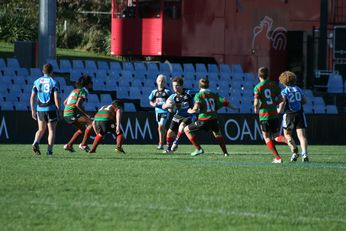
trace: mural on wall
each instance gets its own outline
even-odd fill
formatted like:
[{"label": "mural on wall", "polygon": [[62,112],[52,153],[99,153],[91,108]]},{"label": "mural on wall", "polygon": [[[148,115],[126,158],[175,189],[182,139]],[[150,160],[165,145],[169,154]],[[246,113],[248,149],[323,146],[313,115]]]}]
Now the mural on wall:
[{"label": "mural on wall", "polygon": [[264,33],[265,33],[267,39],[271,41],[272,47],[276,50],[285,50],[287,45],[287,29],[283,27],[279,27],[273,28],[273,19],[268,16],[265,16],[260,22],[258,26],[253,27],[252,49],[252,53],[256,53],[255,42],[256,44],[256,37],[263,32]]}]

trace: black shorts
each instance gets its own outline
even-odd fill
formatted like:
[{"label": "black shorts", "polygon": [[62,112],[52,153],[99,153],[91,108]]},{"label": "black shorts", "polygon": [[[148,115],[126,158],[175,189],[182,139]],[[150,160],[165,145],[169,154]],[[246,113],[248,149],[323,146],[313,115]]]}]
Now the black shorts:
[{"label": "black shorts", "polygon": [[103,136],[109,132],[117,135],[122,134],[122,132],[121,130],[119,134],[116,134],[116,123],[115,123],[112,121],[95,121],[95,125],[96,133],[98,133],[102,135]]},{"label": "black shorts", "polygon": [[282,125],[283,123],[283,128],[288,130],[301,129],[306,128],[307,126],[305,115],[303,112],[297,112],[295,113],[285,113],[283,116],[283,120]]},{"label": "black shorts", "polygon": [[57,122],[59,117],[58,116],[58,112],[56,111],[39,111],[38,110],[37,115],[39,121],[43,121],[47,123]]},{"label": "black shorts", "polygon": [[171,121],[169,129],[170,129],[175,132],[177,132],[179,127],[181,123],[185,123],[187,125],[191,124],[192,121],[190,117],[183,117],[178,115],[174,115]]},{"label": "black shorts", "polygon": [[212,131],[216,133],[219,133],[220,131],[219,125],[219,121],[216,119],[212,120],[198,120],[193,123],[191,123],[188,127],[190,131],[197,131],[202,129],[208,131]]},{"label": "black shorts", "polygon": [[65,116],[64,119],[68,124],[74,124],[77,120],[79,118],[83,115],[80,114],[75,114],[77,115],[69,116]]},{"label": "black shorts", "polygon": [[260,121],[261,129],[262,131],[266,132],[270,132],[274,134],[275,133],[279,132],[280,128],[280,123],[279,118],[275,118],[273,119],[272,119]]},{"label": "black shorts", "polygon": [[167,121],[169,117],[169,113],[156,113],[156,120],[158,124],[165,126]]}]

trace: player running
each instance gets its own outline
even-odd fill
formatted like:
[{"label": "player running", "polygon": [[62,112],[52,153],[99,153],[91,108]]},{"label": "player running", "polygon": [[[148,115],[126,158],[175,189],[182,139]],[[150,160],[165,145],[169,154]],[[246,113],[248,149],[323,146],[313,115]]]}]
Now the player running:
[{"label": "player running", "polygon": [[163,147],[166,130],[166,125],[169,115],[169,113],[167,109],[163,109],[162,106],[166,101],[171,94],[171,92],[169,89],[165,88],[166,80],[166,76],[159,74],[156,80],[157,85],[157,89],[153,90],[149,96],[150,104],[151,106],[155,107],[156,119],[158,126],[159,144],[157,148],[157,149],[161,150],[165,149]]},{"label": "player running", "polygon": [[267,67],[262,67],[258,69],[258,77],[260,81],[254,88],[254,112],[259,115],[260,124],[264,140],[268,149],[272,151],[272,153],[275,157],[272,163],[281,163],[283,162],[276,148],[272,138],[276,141],[282,143],[287,143],[285,137],[279,134],[280,123],[277,111],[277,106],[282,100],[280,93],[280,89],[277,84],[269,79],[269,71]]},{"label": "player running", "polygon": [[217,111],[223,107],[228,107],[234,110],[238,110],[238,108],[234,107],[229,101],[224,98],[217,95],[209,90],[209,80],[205,78],[201,78],[199,82],[200,91],[195,95],[194,100],[194,104],[193,108],[188,109],[188,113],[199,113],[198,118],[196,122],[186,126],[184,130],[186,135],[192,144],[196,147],[195,151],[191,153],[191,156],[195,156],[205,153],[198,142],[194,133],[199,130],[203,129],[207,131],[212,131],[214,136],[218,142],[223,152],[224,156],[228,156],[229,155],[227,151],[223,135],[221,133],[217,116]]},{"label": "player running", "polygon": [[92,120],[90,116],[84,111],[83,103],[87,100],[88,90],[92,88],[92,81],[90,76],[85,75],[81,77],[76,83],[76,87],[69,95],[64,102],[65,107],[64,112],[64,118],[67,123],[76,126],[78,130],[74,134],[68,143],[64,145],[64,149],[71,152],[74,152],[73,145],[76,140],[80,135],[84,134],[83,140],[79,146],[80,149],[87,152],[91,149],[85,144],[91,133],[92,129]]},{"label": "player running", "polygon": [[118,152],[125,153],[122,147],[122,144],[124,140],[122,132],[120,127],[121,121],[121,109],[118,104],[119,103],[115,100],[109,105],[105,105],[100,108],[96,114],[94,118],[93,125],[96,135],[91,149],[88,153],[95,153],[98,145],[102,140],[105,135],[109,132],[116,136],[116,151]]},{"label": "player running", "polygon": [[292,155],[290,161],[292,162],[297,160],[299,156],[297,147],[292,136],[292,133],[295,129],[299,140],[302,151],[302,161],[307,162],[309,161],[307,149],[308,142],[305,133],[305,129],[307,126],[305,115],[303,110],[303,106],[307,101],[306,97],[304,96],[303,92],[299,87],[295,85],[296,81],[296,76],[293,72],[285,71],[280,75],[279,79],[281,84],[285,85],[285,89],[281,90],[281,94],[283,98],[283,102],[281,102],[278,109],[278,114],[284,109],[283,122],[284,134],[288,142],[292,147]]},{"label": "player running", "polygon": [[[189,90],[183,89],[183,78],[179,77],[175,77],[172,81],[172,86],[175,93],[170,96],[167,100],[166,103],[162,105],[162,109],[171,108],[176,108],[176,111],[174,115],[170,124],[170,127],[167,133],[166,139],[167,145],[167,149],[163,152],[166,153],[176,151],[178,144],[180,138],[184,131],[185,126],[189,125],[192,121],[192,115],[187,112],[189,108],[193,108],[193,98],[190,94]],[[175,140],[174,138],[175,134],[177,134]]]},{"label": "player running", "polygon": [[[32,118],[38,122],[38,129],[35,135],[35,139],[32,146],[32,150],[37,154],[41,154],[39,147],[39,143],[48,126],[48,144],[47,155],[52,155],[55,138],[56,125],[58,120],[58,110],[60,109],[59,88],[59,84],[51,76],[53,69],[52,64],[45,64],[42,71],[44,75],[36,80],[33,84],[32,93],[30,99],[30,103],[32,114]],[[35,110],[34,103],[36,96],[37,98],[37,105]]]}]

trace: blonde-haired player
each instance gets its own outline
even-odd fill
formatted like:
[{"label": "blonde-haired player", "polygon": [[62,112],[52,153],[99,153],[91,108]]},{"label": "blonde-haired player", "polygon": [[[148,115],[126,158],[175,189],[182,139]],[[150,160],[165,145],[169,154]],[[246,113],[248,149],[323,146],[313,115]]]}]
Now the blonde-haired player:
[{"label": "blonde-haired player", "polygon": [[161,74],[156,78],[157,89],[154,89],[149,96],[150,104],[151,106],[155,107],[156,119],[158,126],[159,144],[157,148],[161,150],[165,149],[164,148],[163,146],[165,138],[166,130],[166,125],[169,115],[168,109],[163,109],[162,106],[166,101],[171,94],[171,92],[169,89],[165,88],[166,82],[166,76]]}]

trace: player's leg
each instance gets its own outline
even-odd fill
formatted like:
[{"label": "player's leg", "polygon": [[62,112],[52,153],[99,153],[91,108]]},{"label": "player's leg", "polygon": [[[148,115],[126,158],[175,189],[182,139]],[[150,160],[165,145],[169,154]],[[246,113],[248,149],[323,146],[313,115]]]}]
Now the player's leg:
[{"label": "player's leg", "polygon": [[308,162],[309,160],[308,156],[308,152],[307,148],[308,144],[305,132],[305,128],[300,128],[296,130],[297,132],[298,139],[299,139],[302,151],[302,161],[304,162]]},{"label": "player's leg", "polygon": [[229,156],[226,146],[224,138],[220,130],[218,120],[210,120],[208,124],[208,129],[211,130],[216,140],[217,140],[222,151],[224,156]]},{"label": "player's leg", "polygon": [[97,148],[97,147],[102,140],[105,133],[105,127],[104,123],[106,122],[94,121],[93,121],[92,125],[96,134],[96,135],[91,148],[89,152],[90,153],[95,153]]},{"label": "player's leg", "polygon": [[34,141],[32,145],[32,148],[33,152],[40,155],[41,153],[39,148],[39,144],[41,139],[45,132],[47,128],[47,123],[44,117],[44,113],[42,112],[37,112],[37,116],[38,128],[37,132],[35,133],[35,137]]},{"label": "player's leg", "polygon": [[187,125],[191,124],[192,121],[191,118],[187,118],[183,119],[179,126],[176,137],[174,141],[171,149],[172,151],[176,151],[177,150],[180,138],[184,133],[184,129]]},{"label": "player's leg", "polygon": [[191,156],[196,156],[204,153],[204,151],[201,147],[196,138],[196,137],[193,132],[200,130],[202,126],[202,122],[198,121],[197,121],[194,123],[189,125],[184,128],[184,131],[187,137],[190,141],[192,144],[196,149],[195,151],[191,153]]},{"label": "player's leg", "polygon": [[80,149],[84,151],[89,152],[90,150],[86,143],[90,136],[93,129],[92,124],[93,121],[89,118],[84,116],[79,118],[78,117],[78,122],[82,124],[86,124],[86,127],[84,131],[84,135],[82,141],[79,146]]},{"label": "player's leg", "polygon": [[174,140],[175,132],[173,131],[174,125],[172,127],[172,123],[171,125],[167,132],[166,137],[166,143],[167,147],[165,151],[164,149],[164,153],[167,153],[172,152],[171,148]]},{"label": "player's leg", "polygon": [[52,155],[53,153],[53,146],[55,142],[55,136],[56,126],[58,119],[58,112],[56,111],[49,111],[51,112],[47,112],[48,120],[47,127],[48,125],[48,144],[47,153],[48,155]]},{"label": "player's leg", "polygon": [[274,163],[282,163],[282,161],[281,157],[278,152],[272,139],[271,138],[271,134],[274,130],[275,134],[277,131],[270,122],[270,120],[265,120],[260,122],[261,124],[261,128],[263,137],[267,147],[272,153],[275,157],[275,159],[271,162]]},{"label": "player's leg", "polygon": [[157,148],[161,150],[164,148],[165,147],[163,147],[166,134],[166,124],[168,117],[169,116],[165,113],[159,113],[161,114],[157,114],[158,130],[159,140],[159,144]]},{"label": "player's leg", "polygon": [[299,156],[298,152],[298,148],[292,136],[292,130],[288,128],[284,128],[284,135],[287,140],[289,146],[292,154],[290,160],[292,162],[296,161],[297,160]]},{"label": "player's leg", "polygon": [[120,134],[116,134],[116,147],[115,151],[118,152],[126,154],[125,153],[125,152],[123,148],[122,147],[122,146],[124,142],[124,138],[122,132],[118,133]]}]

